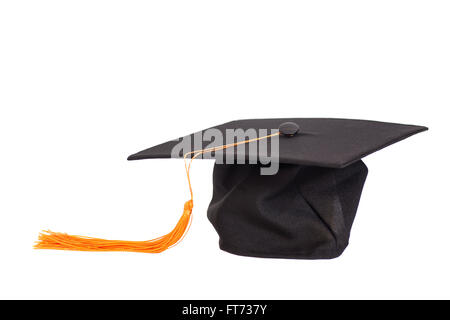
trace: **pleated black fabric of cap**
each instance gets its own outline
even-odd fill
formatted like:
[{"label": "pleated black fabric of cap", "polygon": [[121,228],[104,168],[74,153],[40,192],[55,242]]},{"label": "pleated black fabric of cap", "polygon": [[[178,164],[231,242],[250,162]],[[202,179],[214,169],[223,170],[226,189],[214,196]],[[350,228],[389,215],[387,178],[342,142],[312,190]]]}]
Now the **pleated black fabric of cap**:
[{"label": "pleated black fabric of cap", "polygon": [[[291,136],[280,135],[279,142],[279,163],[336,168],[343,168],[372,153],[427,129],[427,127],[374,121],[362,120],[322,118],[287,118],[285,119],[253,119],[233,121],[212,128],[220,130],[225,138],[227,129],[268,129],[266,130],[277,129],[284,123],[293,123],[298,125],[299,131]],[[172,158],[172,149],[186,136],[181,138],[146,149],[128,157],[128,160],[159,158]],[[253,155],[247,147],[244,154],[235,153],[236,158],[240,156],[246,159],[253,156],[262,159],[261,155]],[[211,145],[211,141],[202,141],[201,149]],[[196,134],[190,134],[191,142]],[[183,157],[181,151],[176,157]],[[270,150],[270,138],[267,142]],[[194,150],[183,150],[185,152]]]}]

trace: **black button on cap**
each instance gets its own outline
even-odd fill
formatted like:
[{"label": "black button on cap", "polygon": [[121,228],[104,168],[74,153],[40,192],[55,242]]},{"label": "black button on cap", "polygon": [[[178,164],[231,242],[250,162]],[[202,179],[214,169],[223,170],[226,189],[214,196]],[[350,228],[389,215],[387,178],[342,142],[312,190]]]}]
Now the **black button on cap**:
[{"label": "black button on cap", "polygon": [[278,129],[281,134],[287,136],[292,136],[296,135],[299,131],[300,129],[298,125],[296,123],[292,122],[285,122],[281,124]]}]

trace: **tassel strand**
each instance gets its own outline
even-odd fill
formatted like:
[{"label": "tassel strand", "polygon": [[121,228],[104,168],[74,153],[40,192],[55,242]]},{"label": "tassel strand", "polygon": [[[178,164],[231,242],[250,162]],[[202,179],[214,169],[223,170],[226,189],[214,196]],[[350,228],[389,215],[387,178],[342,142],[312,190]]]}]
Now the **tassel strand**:
[{"label": "tassel strand", "polygon": [[[169,233],[163,236],[147,241],[134,241],[112,240],[75,235],[70,235],[65,233],[53,232],[49,230],[44,231],[39,234],[39,238],[34,247],[36,249],[74,250],[79,251],[121,251],[151,253],[160,253],[176,245],[183,239],[189,228],[192,221],[193,197],[193,193],[190,178],[190,169],[193,160],[204,153],[219,151],[227,148],[268,138],[279,134],[279,132],[262,137],[229,144],[211,148],[194,151],[184,154],[185,167],[191,199],[184,204],[184,210],[182,215],[174,229]],[[192,155],[188,166],[187,163],[188,155]]]}]

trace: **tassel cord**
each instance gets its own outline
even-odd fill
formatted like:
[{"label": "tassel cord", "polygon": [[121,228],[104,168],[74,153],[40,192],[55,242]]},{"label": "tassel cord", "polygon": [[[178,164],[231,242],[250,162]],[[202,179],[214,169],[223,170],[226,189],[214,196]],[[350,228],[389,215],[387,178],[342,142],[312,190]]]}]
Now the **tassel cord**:
[{"label": "tassel cord", "polygon": [[[191,199],[185,202],[183,213],[175,227],[171,232],[165,235],[151,240],[143,241],[135,241],[109,240],[84,236],[74,235],[70,235],[65,233],[53,232],[49,230],[44,231],[39,234],[39,238],[34,247],[36,249],[76,250],[77,251],[122,251],[152,253],[160,253],[176,245],[183,240],[192,223],[193,195],[190,173],[192,161],[203,154],[221,150],[247,143],[249,143],[279,135],[279,131],[272,134],[258,138],[250,139],[238,142],[210,148],[188,152],[183,157]],[[189,155],[192,155],[189,160],[189,164],[186,163]]]}]

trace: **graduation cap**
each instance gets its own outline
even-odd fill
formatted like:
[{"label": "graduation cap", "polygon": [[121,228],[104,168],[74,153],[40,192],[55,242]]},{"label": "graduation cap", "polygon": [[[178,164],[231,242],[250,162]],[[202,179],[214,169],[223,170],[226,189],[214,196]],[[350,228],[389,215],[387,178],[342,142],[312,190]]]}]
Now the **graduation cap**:
[{"label": "graduation cap", "polygon": [[35,248],[94,251],[110,251],[161,252],[179,243],[187,231],[191,222],[193,205],[193,193],[190,180],[190,169],[193,159],[211,158],[216,160],[213,175],[213,196],[206,214],[220,237],[219,244],[221,249],[234,254],[259,257],[308,259],[324,259],[338,257],[346,248],[368,170],[361,158],[427,129],[426,127],[364,120],[309,118],[289,119],[256,119],[233,121],[149,148],[129,156],[128,160],[160,158],[184,158],[191,199],[185,203],[183,213],[176,227],[167,235],[148,241],[130,241],[108,240],[47,231],[41,233]]}]

